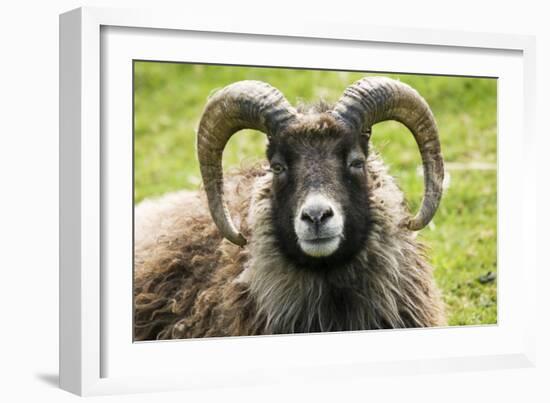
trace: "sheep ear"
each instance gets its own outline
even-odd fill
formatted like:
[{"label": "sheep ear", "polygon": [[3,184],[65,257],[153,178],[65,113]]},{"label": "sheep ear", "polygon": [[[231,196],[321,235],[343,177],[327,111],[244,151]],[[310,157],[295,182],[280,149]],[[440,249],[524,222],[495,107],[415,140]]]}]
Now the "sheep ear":
[{"label": "sheep ear", "polygon": [[366,141],[370,140],[372,133],[372,127],[368,127],[368,128],[363,130],[361,134],[363,136],[368,140]]},{"label": "sheep ear", "polygon": [[370,128],[367,129],[369,130],[365,130],[360,133],[359,142],[360,146],[365,154],[366,155],[368,155],[369,142],[371,137],[372,132]]}]

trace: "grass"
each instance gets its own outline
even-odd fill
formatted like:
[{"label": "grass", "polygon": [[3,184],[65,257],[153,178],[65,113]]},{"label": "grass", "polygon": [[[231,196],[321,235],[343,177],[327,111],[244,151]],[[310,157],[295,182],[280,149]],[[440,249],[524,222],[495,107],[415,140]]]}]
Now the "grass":
[{"label": "grass", "polygon": [[[431,225],[420,232],[420,237],[430,248],[430,257],[435,268],[436,280],[443,293],[450,325],[492,324],[497,322],[497,281],[482,284],[478,278],[490,271],[496,273],[497,170],[467,169],[473,163],[496,164],[497,147],[496,134],[496,104],[497,82],[493,79],[386,74],[411,85],[421,93],[431,106],[439,126],[443,153],[451,179],[439,209]],[[135,179],[134,202],[180,188],[197,189],[201,181],[195,153],[195,130],[207,97],[212,91],[238,80],[253,79],[266,81],[280,89],[292,104],[318,100],[336,101],[346,86],[369,73],[217,66],[147,62],[135,62],[134,88],[135,116]],[[374,127],[372,143],[380,152],[407,196],[411,210],[416,210],[421,200],[423,189],[422,179],[417,170],[420,158],[413,138],[403,126],[394,122],[384,122]],[[224,154],[224,168],[263,158],[266,140],[264,135],[250,130],[231,139]]]}]

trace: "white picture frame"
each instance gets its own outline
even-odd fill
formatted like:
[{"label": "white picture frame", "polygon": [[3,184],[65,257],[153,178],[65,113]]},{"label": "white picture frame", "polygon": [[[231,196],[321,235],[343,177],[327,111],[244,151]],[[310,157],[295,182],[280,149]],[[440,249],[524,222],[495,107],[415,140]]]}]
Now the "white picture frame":
[{"label": "white picture frame", "polygon": [[[79,395],[123,393],[326,379],[331,380],[385,373],[391,375],[427,372],[523,367],[534,365],[535,284],[525,279],[535,278],[535,233],[534,184],[535,172],[533,119],[535,82],[534,71],[534,38],[527,36],[422,30],[307,21],[289,21],[284,25],[267,22],[207,19],[161,11],[82,8],[60,15],[60,386]],[[114,303],[113,290],[128,293],[128,276],[109,269],[114,258],[125,264],[129,253],[112,254],[106,239],[127,238],[128,232],[117,235],[117,228],[128,228],[123,214],[105,214],[126,207],[113,205],[115,189],[125,189],[131,177],[131,156],[126,135],[132,117],[128,91],[127,62],[137,58],[181,61],[183,56],[199,61],[296,67],[360,68],[364,70],[494,76],[497,67],[502,74],[499,89],[499,322],[496,326],[367,332],[342,334],[236,338],[155,343],[132,343],[125,309],[132,309],[128,298],[126,305]],[[298,54],[315,46],[326,47],[342,55],[328,67],[312,50],[304,60]],[[346,54],[368,50],[385,54],[368,65],[356,58],[352,67]],[[238,46],[215,47],[232,40],[244,43],[249,49],[256,44],[273,50],[244,53]],[[425,58],[408,58],[408,64],[396,64],[400,52],[420,52]],[[153,368],[155,362],[163,364],[164,371],[135,370],[137,361]],[[524,169],[513,169],[506,163],[519,155]],[[513,192],[509,182],[521,183],[522,192]],[[181,48],[180,43],[192,44],[194,39],[204,46]],[[362,354],[354,354],[353,346],[368,346]],[[320,357],[314,353],[321,345],[329,352]],[[185,354],[185,364],[169,358]],[[447,56],[436,63],[434,52]],[[512,218],[504,213],[513,209],[519,212]],[[415,344],[414,352],[402,347]],[[510,142],[512,131],[517,142]],[[111,162],[115,153],[117,164]]]}]

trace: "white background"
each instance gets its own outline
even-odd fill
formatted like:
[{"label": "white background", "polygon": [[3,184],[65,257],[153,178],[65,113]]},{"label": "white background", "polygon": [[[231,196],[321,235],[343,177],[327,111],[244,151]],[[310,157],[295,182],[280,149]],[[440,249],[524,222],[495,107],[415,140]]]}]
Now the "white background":
[{"label": "white background", "polygon": [[[77,400],[74,396],[57,389],[58,261],[58,13],[83,5],[151,7],[154,3],[143,1],[36,1],[5,3],[0,12],[0,48],[3,56],[0,65],[0,136],[0,233],[1,239],[0,316],[0,399],[7,402],[20,401],[62,402]],[[542,230],[549,221],[541,206],[550,205],[546,184],[550,170],[546,154],[550,148],[545,119],[550,109],[549,97],[542,92],[550,90],[549,79],[543,72],[550,72],[550,35],[544,1],[524,1],[515,3],[468,1],[452,2],[412,1],[373,2],[350,0],[301,2],[280,0],[247,2],[243,0],[219,1],[189,1],[187,13],[214,13],[230,17],[232,13],[244,13],[253,18],[279,19],[283,25],[287,15],[326,20],[408,27],[461,29],[473,31],[537,34],[538,78],[537,111],[539,178],[539,269],[548,269],[547,259],[542,256],[548,240]],[[346,382],[238,389],[92,398],[101,401],[163,402],[178,401],[341,401],[345,400],[406,401],[549,401],[550,361],[548,314],[548,271],[540,270],[539,277],[531,280],[539,284],[538,366],[534,369],[509,370],[438,375],[356,378]],[[156,0],[154,7],[182,4],[183,0],[171,2]]]}]

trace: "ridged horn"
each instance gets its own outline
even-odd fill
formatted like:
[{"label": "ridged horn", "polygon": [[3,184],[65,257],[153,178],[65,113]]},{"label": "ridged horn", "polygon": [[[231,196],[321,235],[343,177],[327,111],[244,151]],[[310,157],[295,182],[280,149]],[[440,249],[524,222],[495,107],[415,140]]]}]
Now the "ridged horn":
[{"label": "ridged horn", "polygon": [[224,198],[222,162],[223,151],[228,141],[235,132],[244,129],[254,129],[265,133],[269,138],[275,135],[281,127],[285,125],[297,115],[296,111],[288,102],[279,90],[264,82],[247,80],[234,83],[214,93],[208,100],[200,121],[197,136],[197,151],[201,173],[212,218],[223,236],[236,245],[244,246],[247,241],[233,223]]},{"label": "ridged horn", "polygon": [[417,214],[408,223],[408,228],[415,231],[421,229],[427,225],[433,217],[439,205],[442,193],[442,187],[444,175],[444,168],[437,126],[433,115],[426,101],[411,87],[398,81],[384,77],[366,77],[348,87],[331,112],[335,117],[352,126],[355,130],[368,131],[373,124],[388,120],[395,120],[404,124],[412,133],[419,148],[423,164],[424,178],[424,194],[421,207]]}]

